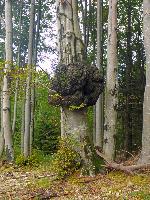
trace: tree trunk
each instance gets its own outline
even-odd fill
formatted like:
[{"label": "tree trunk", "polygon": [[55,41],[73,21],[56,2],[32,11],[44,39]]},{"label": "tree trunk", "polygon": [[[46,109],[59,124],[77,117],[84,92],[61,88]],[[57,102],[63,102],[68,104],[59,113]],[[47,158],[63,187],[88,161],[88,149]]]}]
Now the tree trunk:
[{"label": "tree trunk", "polygon": [[33,50],[33,36],[34,24],[35,6],[35,0],[31,0],[30,18],[29,36],[28,51],[28,75],[26,83],[26,92],[25,109],[25,125],[24,142],[24,156],[27,157],[30,155],[30,131],[31,113],[31,84],[32,68]]},{"label": "tree trunk", "polygon": [[116,110],[117,104],[117,58],[117,10],[117,0],[109,0],[109,7],[108,26],[108,35],[107,64],[106,84],[106,96],[105,94],[106,102],[105,117],[104,136],[104,152],[108,158],[112,160],[114,156],[115,150],[115,145],[116,125],[116,118],[117,114]]},{"label": "tree trunk", "polygon": [[[103,73],[102,66],[102,34],[103,30],[102,15],[102,10],[103,2],[102,0],[98,0],[97,3],[97,66],[100,70],[102,74]],[[104,124],[103,126],[104,120],[103,121],[104,117],[103,115],[104,113],[103,102],[104,98],[103,97],[103,93],[102,93],[97,101],[96,106],[96,144],[94,145],[101,147],[102,147],[103,141],[103,135],[104,129],[103,131]]]},{"label": "tree trunk", "polygon": [[[39,0],[38,4],[37,25],[35,28],[35,35],[36,33],[34,44],[34,48],[33,63],[34,70],[36,70],[37,56],[38,46],[40,30],[41,14],[41,0]],[[31,116],[30,131],[30,154],[31,154],[33,139],[34,141],[34,123],[35,107],[35,81],[33,78],[33,82],[31,90]]]},{"label": "tree trunk", "polygon": [[141,157],[139,161],[141,163],[150,163],[150,115],[149,111],[150,103],[150,1],[148,0],[144,0],[143,3],[144,12],[143,17],[144,15],[143,22],[144,41],[144,42],[146,57],[146,83],[144,96],[143,111],[143,129],[142,142],[142,146]]},{"label": "tree trunk", "polygon": [[22,111],[21,115],[22,115],[21,130],[21,153],[23,156],[24,152],[24,140],[25,126],[25,101],[24,97],[25,99],[25,95],[23,92],[22,105]]},{"label": "tree trunk", "polygon": [[[14,135],[16,124],[17,108],[17,104],[18,92],[18,87],[19,81],[17,77],[16,84],[15,93],[14,104],[13,119],[12,128],[12,132]],[[22,11],[23,1],[21,0],[20,3],[20,10],[19,25],[19,37],[18,52],[18,57],[17,64],[19,68],[20,66],[20,62],[21,46],[21,34],[22,18]]]},{"label": "tree trunk", "polygon": [[1,107],[0,111],[1,115],[1,123],[0,136],[0,159],[2,155],[4,150],[4,140],[3,127],[3,108],[2,110],[3,106],[3,98],[2,94],[3,96],[2,90],[0,91],[1,95]]},{"label": "tree trunk", "polygon": [[[74,63],[83,61],[84,53],[84,44],[83,44],[79,26],[77,11],[77,1],[75,0],[69,0],[64,2],[64,3],[57,0],[57,14],[58,36],[58,43],[59,59],[60,63],[65,64]],[[62,135],[70,136],[74,137],[79,141],[81,149],[76,149],[80,154],[84,164],[83,168],[83,172],[85,172],[91,175],[93,174],[93,167],[91,159],[92,155],[91,154],[91,150],[87,141],[87,118],[86,120],[87,114],[86,109],[73,110],[69,110],[69,108],[67,107],[63,107],[62,110],[62,114],[61,123],[63,123],[62,128],[63,126],[63,133]]]},{"label": "tree trunk", "polygon": [[64,118],[65,136],[70,136],[77,140],[79,145],[78,147],[77,145],[76,151],[79,152],[82,159],[82,164],[83,166],[81,174],[87,174],[91,176],[94,174],[94,170],[92,160],[91,161],[92,156],[92,152],[88,145],[90,145],[88,140],[88,143],[87,140],[88,134],[87,117],[87,109],[73,110],[75,111],[70,110],[67,108],[63,108],[64,114]]},{"label": "tree trunk", "polygon": [[132,120],[131,111],[132,113],[131,106],[130,95],[129,91],[131,90],[131,85],[130,85],[132,76],[131,78],[132,66],[132,57],[131,40],[132,35],[131,24],[131,17],[132,13],[131,0],[128,0],[128,6],[127,10],[128,14],[127,34],[127,48],[126,65],[126,75],[125,73],[126,79],[126,97],[125,95],[126,100],[125,121],[125,139],[124,143],[125,149],[125,153],[126,159],[130,154],[128,153],[132,153]]},{"label": "tree trunk", "polygon": [[4,71],[5,73],[3,81],[3,122],[3,127],[5,144],[5,148],[7,159],[8,161],[12,162],[14,159],[13,145],[12,138],[11,122],[10,113],[10,92],[9,94],[10,86],[10,82],[8,73],[12,66],[13,57],[12,52],[13,54],[12,47],[13,49],[12,40],[12,4],[11,0],[5,0],[5,15],[6,33],[5,44],[6,58],[6,62]]}]

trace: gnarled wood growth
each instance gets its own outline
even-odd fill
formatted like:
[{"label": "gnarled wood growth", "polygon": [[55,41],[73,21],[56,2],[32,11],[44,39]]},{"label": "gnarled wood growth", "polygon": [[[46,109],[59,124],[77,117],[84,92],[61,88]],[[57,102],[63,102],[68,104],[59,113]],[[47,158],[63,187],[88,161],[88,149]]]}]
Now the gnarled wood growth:
[{"label": "gnarled wood growth", "polygon": [[92,161],[92,152],[88,141],[87,124],[87,106],[95,104],[101,90],[100,84],[104,85],[103,84],[103,80],[100,78],[98,69],[96,67],[88,66],[83,63],[84,57],[84,46],[81,35],[79,25],[77,11],[77,1],[75,0],[61,1],[57,0],[57,14],[58,36],[58,44],[59,60],[59,64],[56,69],[54,78],[52,81],[52,86],[54,93],[50,95],[49,100],[51,104],[58,105],[62,105],[62,115],[61,119],[62,129],[62,135],[70,136],[75,138],[79,142],[80,146],[76,149],[80,154],[83,165],[83,171],[90,175],[94,174],[94,167]]}]

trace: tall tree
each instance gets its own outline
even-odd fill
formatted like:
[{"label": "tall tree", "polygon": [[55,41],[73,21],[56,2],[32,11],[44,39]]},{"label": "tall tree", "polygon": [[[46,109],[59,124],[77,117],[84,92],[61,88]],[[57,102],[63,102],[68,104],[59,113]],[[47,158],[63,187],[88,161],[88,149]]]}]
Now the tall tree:
[{"label": "tall tree", "polygon": [[5,144],[5,148],[7,159],[9,162],[13,161],[14,157],[13,147],[12,136],[11,124],[10,111],[10,84],[9,71],[11,70],[13,59],[13,54],[12,35],[13,37],[12,29],[13,31],[12,22],[12,1],[10,0],[5,0],[5,26],[6,32],[5,43],[6,61],[4,72],[3,85],[3,103],[2,101],[3,109],[3,127]]},{"label": "tall tree", "polygon": [[[62,73],[60,77],[60,81],[65,81],[61,83],[66,85],[62,88],[65,91],[60,94],[68,93],[68,87],[70,87],[70,78],[73,79],[75,82],[76,78],[72,76],[72,72],[76,76],[84,75],[88,74],[88,71],[84,71],[85,70],[84,61],[84,46],[81,35],[80,30],[78,19],[77,10],[77,0],[59,1],[57,0],[57,4],[56,9],[57,7],[58,42],[59,59],[60,65],[60,71],[66,68],[66,70]],[[76,149],[79,153],[82,159],[83,164],[83,168],[86,169],[86,173],[92,174],[93,172],[92,155],[90,147],[87,141],[87,107],[83,102],[73,109],[70,109],[69,106],[66,106],[62,103],[63,117],[61,123],[63,123],[63,135],[70,136],[74,137],[80,144]],[[82,90],[82,94],[77,92],[73,98],[72,101],[78,97],[80,103],[80,97],[83,99],[84,92]],[[84,82],[78,80],[80,85],[77,91],[82,89]],[[68,74],[71,77],[69,78],[65,73],[68,70],[74,70]],[[97,68],[92,68],[91,73]],[[73,90],[69,94],[72,95]],[[87,94],[91,93],[88,90]],[[88,82],[85,86],[87,87]],[[69,80],[69,85],[67,84]],[[66,94],[62,100],[65,98]],[[91,80],[90,84],[93,81]],[[83,72],[79,71],[83,70]],[[61,87],[60,88],[57,90],[61,89]],[[59,74],[59,68],[58,71]],[[70,101],[67,102],[70,103]],[[58,83],[59,85],[59,80]]]},{"label": "tall tree", "polygon": [[33,42],[34,34],[33,36],[34,27],[35,9],[35,0],[31,0],[30,17],[29,37],[28,50],[28,67],[27,65],[28,71],[28,75],[26,83],[26,92],[25,109],[25,124],[24,141],[24,156],[27,157],[30,155],[30,131],[31,113],[31,86],[32,72],[33,66],[32,68],[33,62]]},{"label": "tall tree", "polygon": [[[19,29],[18,27],[19,31],[19,35],[18,48],[18,55],[17,62],[17,66],[20,67],[20,66],[21,60],[20,62],[21,54],[21,33],[22,29],[21,31],[22,27],[22,11],[23,11],[22,9],[23,5],[23,1],[21,0],[20,2],[20,6],[19,21]],[[16,124],[17,108],[18,91],[19,80],[18,77],[16,81],[15,92],[14,103],[13,118],[12,129],[12,133],[16,132],[15,131]]]},{"label": "tall tree", "polygon": [[143,127],[142,144],[142,148],[141,157],[139,162],[144,163],[150,163],[150,124],[150,116],[149,112],[150,102],[150,1],[148,0],[143,0],[143,24],[144,40],[144,44],[146,56],[146,83],[144,96],[143,109]]},{"label": "tall tree", "polygon": [[1,100],[0,104],[1,102],[0,106],[1,105],[0,109],[0,113],[1,117],[0,116],[1,121],[0,130],[0,156],[1,158],[4,148],[4,141],[3,126],[3,95],[2,97],[3,93],[1,89],[0,93],[1,97],[0,100]]},{"label": "tall tree", "polygon": [[[0,66],[0,74],[1,72],[0,81],[0,158],[2,154],[4,149],[4,142],[3,127],[3,104],[2,106],[3,98],[3,93],[2,80],[3,68],[3,64],[1,61]],[[1,19],[0,20],[0,38],[2,38],[3,34]],[[2,1],[0,1],[0,13],[4,12],[3,11],[3,8]],[[3,53],[3,49],[1,45],[0,46],[0,55],[1,53],[2,51]],[[1,57],[2,58],[4,59],[2,54]],[[0,17],[2,17],[1,15]]]},{"label": "tall tree", "polygon": [[[37,58],[38,46],[40,34],[40,30],[41,14],[41,6],[42,8],[41,0],[38,1],[38,6],[37,21],[37,25],[36,25],[34,33],[35,33],[34,43],[33,56],[33,69],[36,70]],[[31,89],[31,115],[30,132],[30,152],[31,154],[33,140],[34,134],[34,123],[35,107],[35,81],[35,77],[33,77],[33,83]]]},{"label": "tall tree", "polygon": [[[97,66],[100,70],[102,74],[103,73],[102,64],[102,40],[103,24],[102,19],[103,21],[102,12],[103,0],[98,0],[97,3]],[[103,94],[101,94],[96,104],[96,133],[95,142],[96,146],[98,146],[102,147],[103,134],[104,120],[103,120],[104,118],[103,113],[104,115],[103,100]]]},{"label": "tall tree", "polygon": [[105,109],[105,116],[104,137],[104,152],[108,158],[109,159],[113,159],[115,150],[115,145],[116,125],[116,117],[117,113],[116,109],[117,105],[117,58],[117,0],[109,0],[109,4],[108,25],[108,34],[107,55],[107,64],[106,85],[106,92],[105,96],[106,100]]}]

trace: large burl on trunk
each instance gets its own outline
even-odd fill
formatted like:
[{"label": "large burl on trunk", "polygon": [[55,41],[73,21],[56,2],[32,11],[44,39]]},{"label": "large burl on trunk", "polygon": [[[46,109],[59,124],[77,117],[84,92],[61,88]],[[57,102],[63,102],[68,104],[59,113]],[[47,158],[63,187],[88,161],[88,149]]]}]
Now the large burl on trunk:
[{"label": "large burl on trunk", "polygon": [[82,166],[82,173],[92,175],[94,172],[94,167],[92,161],[92,152],[91,147],[88,136],[87,123],[87,107],[95,104],[100,94],[103,90],[103,79],[98,69],[94,66],[90,66],[83,63],[72,63],[67,65],[63,64],[59,64],[55,70],[55,74],[51,81],[52,85],[52,91],[49,95],[49,103],[53,105],[58,105],[62,107],[63,111],[63,122],[64,136],[70,136],[74,138],[78,141],[79,145],[75,150],[80,154]]},{"label": "large burl on trunk", "polygon": [[87,122],[87,107],[96,103],[99,95],[103,88],[103,81],[97,68],[96,67],[85,64],[85,58],[84,54],[85,50],[85,46],[82,40],[82,35],[81,35],[78,17],[78,1],[74,0],[60,1],[56,0],[57,29],[58,49],[58,56],[59,64],[56,69],[54,77],[52,80],[52,88],[53,92],[50,92],[49,99],[49,103],[53,105],[58,105],[62,107],[61,112],[61,136],[69,136],[74,137],[78,140],[79,146],[76,150],[80,153],[81,159],[82,164],[83,162],[83,169],[89,174],[93,174],[94,168],[92,164],[92,154],[91,147],[90,143],[88,139]]},{"label": "large burl on trunk", "polygon": [[100,74],[99,70],[94,66],[87,65],[82,63],[72,63],[67,65],[63,64],[59,64],[56,69],[55,72],[54,78],[52,80],[52,90],[56,92],[54,92],[50,93],[49,98],[49,103],[53,105],[68,106],[66,107],[75,108],[79,108],[80,106],[84,107],[91,106],[95,104],[100,94],[103,90],[103,78]]}]

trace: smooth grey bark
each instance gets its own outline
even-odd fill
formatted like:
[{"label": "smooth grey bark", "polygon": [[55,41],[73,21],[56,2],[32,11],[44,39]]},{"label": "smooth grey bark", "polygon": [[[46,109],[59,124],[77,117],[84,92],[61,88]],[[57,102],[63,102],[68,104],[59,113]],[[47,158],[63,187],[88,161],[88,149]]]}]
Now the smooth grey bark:
[{"label": "smooth grey bark", "polygon": [[143,0],[143,24],[144,40],[144,44],[146,56],[146,83],[144,96],[143,109],[143,125],[142,142],[142,146],[141,157],[139,161],[141,163],[150,163],[150,0]]},{"label": "smooth grey bark", "polygon": [[[37,57],[38,45],[40,33],[40,29],[41,15],[41,0],[38,1],[38,5],[37,22],[37,26],[35,28],[35,35],[36,33],[34,44],[33,61],[33,66],[35,71],[36,69]],[[33,140],[34,138],[34,123],[35,107],[35,88],[34,77],[33,79],[33,83],[31,89],[31,114],[30,131],[30,155],[31,153]]]},{"label": "smooth grey bark", "polygon": [[[83,43],[81,39],[82,38],[81,35],[78,21],[77,8],[76,2],[73,1],[73,2],[70,1],[62,3],[58,1],[56,1],[57,9],[59,9],[57,15],[58,36],[58,51],[59,59],[58,57],[59,62],[66,64],[73,63],[71,62],[81,61],[83,58],[84,47]],[[63,109],[61,109],[61,134],[62,136],[65,135],[64,128],[63,118],[64,112],[63,114]],[[76,42],[76,45],[73,44]],[[61,38],[64,37],[64,39]],[[71,36],[71,41],[70,39]]]},{"label": "smooth grey bark", "polygon": [[[80,30],[78,19],[77,8],[77,1],[75,0],[69,0],[64,2],[66,3],[63,3],[58,0],[56,1],[57,15],[58,38],[58,44],[59,62],[66,65],[70,63],[83,62],[84,54],[84,46],[81,35]],[[86,108],[84,109],[75,110],[71,110],[70,111],[68,107],[63,107],[62,109],[61,120],[62,136],[71,136],[76,138],[80,144],[80,148],[76,150],[79,152],[84,163],[83,169],[87,171],[90,175],[93,175],[93,171],[94,171],[91,159],[92,153],[91,155],[91,150],[87,141],[88,134],[87,131],[87,118],[86,120],[87,115]]]},{"label": "smooth grey bark", "polygon": [[94,174],[94,167],[91,159],[92,153],[90,149],[89,151],[89,144],[86,140],[88,136],[87,131],[88,133],[87,116],[87,108],[72,111],[67,108],[63,108],[64,114],[64,122],[65,136],[70,136],[70,137],[75,139],[78,141],[78,145],[75,150],[80,153],[81,159],[82,157],[83,167],[81,173],[83,174],[87,172],[90,176],[93,176]]},{"label": "smooth grey bark", "polygon": [[3,95],[2,97],[3,93],[1,89],[0,93],[1,95],[1,105],[0,110],[1,120],[0,135],[0,158],[2,156],[4,149],[4,141],[3,126]]},{"label": "smooth grey bark", "polygon": [[26,91],[25,108],[25,124],[24,141],[24,156],[27,157],[30,155],[30,131],[31,113],[31,88],[32,70],[33,66],[32,68],[33,48],[33,40],[34,34],[33,36],[34,24],[35,6],[35,0],[31,0],[30,17],[29,35],[28,52],[28,76],[26,82]]},{"label": "smooth grey bark", "polygon": [[6,156],[8,161],[11,162],[14,160],[14,155],[12,137],[11,123],[10,112],[10,82],[8,74],[8,71],[11,69],[13,60],[13,56],[12,54],[13,52],[12,47],[13,49],[12,40],[13,37],[12,32],[12,1],[10,0],[5,0],[5,26],[6,32],[5,43],[6,61],[4,72],[3,85],[3,126],[4,135],[5,145]]},{"label": "smooth grey bark", "polygon": [[105,106],[105,115],[104,136],[104,149],[103,147],[104,152],[108,159],[113,160],[115,152],[115,144],[116,126],[117,110],[116,112],[117,104],[117,92],[118,88],[117,77],[117,0],[109,0],[109,8],[108,23],[108,27],[107,56],[107,64],[106,85],[106,90],[105,97],[106,101]]},{"label": "smooth grey bark", "polygon": [[[18,89],[19,81],[17,77],[16,81],[15,92],[14,102],[13,117],[12,129],[12,133],[14,134],[16,126],[16,122],[17,110],[17,105],[18,93]],[[20,62],[21,46],[21,36],[22,20],[22,13],[23,1],[21,0],[20,3],[20,9],[19,24],[19,35],[20,33],[19,38],[18,53],[17,66],[20,67]]]},{"label": "smooth grey bark", "polygon": [[[4,142],[3,127],[3,104],[2,106],[3,100],[3,92],[2,92],[3,90],[2,85],[2,81],[0,81],[1,86],[0,87],[0,156],[1,158],[4,148]],[[2,34],[2,30],[1,21],[0,19],[0,35]],[[2,14],[2,3],[0,0],[0,11]],[[0,73],[1,74],[0,78],[2,78],[3,71],[1,68]]]},{"label": "smooth grey bark", "polygon": [[25,125],[25,98],[24,100],[25,94],[23,94],[22,107],[22,111],[21,115],[22,115],[21,130],[21,152],[23,156],[24,153],[24,139]]},{"label": "smooth grey bark", "polygon": [[[96,106],[96,132],[95,141],[95,145],[101,147],[101,149],[103,144],[104,126],[104,106],[103,102],[104,100],[103,93],[102,93],[97,101]],[[102,66],[102,34],[103,24],[102,19],[103,21],[102,12],[103,0],[98,0],[97,3],[97,66],[100,70],[102,74],[103,73]]]}]

